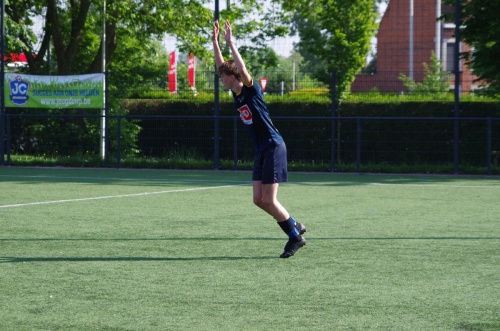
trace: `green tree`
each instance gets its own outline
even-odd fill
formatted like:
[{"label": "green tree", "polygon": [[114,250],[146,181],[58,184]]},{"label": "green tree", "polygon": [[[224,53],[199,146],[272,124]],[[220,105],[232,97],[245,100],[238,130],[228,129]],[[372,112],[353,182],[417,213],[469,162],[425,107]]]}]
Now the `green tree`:
[{"label": "green tree", "polygon": [[276,66],[270,67],[263,65],[259,66],[254,63],[254,70],[251,74],[256,78],[265,77],[269,79],[268,82],[266,92],[272,94],[290,93],[294,90],[317,87],[324,87],[324,84],[308,76],[308,73],[301,70],[303,59],[301,55],[296,51],[292,51],[292,54],[288,57],[278,56],[278,62]]},{"label": "green tree", "polygon": [[407,87],[410,92],[417,93],[447,93],[449,90],[451,82],[451,78],[449,73],[442,70],[441,62],[437,57],[433,51],[430,60],[430,64],[426,63],[423,63],[424,71],[424,76],[423,81],[419,83],[405,74],[400,74],[399,78],[403,83],[405,87]]},{"label": "green tree", "polygon": [[292,13],[291,19],[293,23],[294,31],[298,32],[300,39],[297,45],[297,49],[304,58],[304,63],[316,78],[328,85],[332,83],[331,73],[336,72],[336,81],[335,88],[338,101],[342,99],[356,75],[365,64],[365,60],[370,50],[370,40],[375,34],[377,25],[376,21],[377,15],[375,11],[377,0],[314,0],[310,1],[290,0],[281,0],[285,12]]},{"label": "green tree", "polygon": [[[190,1],[176,0],[150,0],[146,1],[122,0],[93,1],[88,0],[8,0],[6,4],[7,22],[6,38],[9,52],[23,52],[27,55],[30,73],[35,74],[47,73],[47,54],[51,51],[59,74],[77,74],[104,71],[102,67],[102,42],[104,15],[105,11],[106,65],[114,61],[113,56],[119,44],[130,38],[134,38],[142,42],[152,39],[160,40],[167,34],[176,36],[178,49],[186,53],[194,53],[199,58],[211,59],[211,53],[206,47],[209,42],[213,20],[213,11],[205,6],[207,0]],[[235,23],[235,37],[241,39],[246,38],[252,46],[245,51],[250,54],[255,50],[266,47],[266,42],[275,35],[283,36],[287,31],[285,26],[276,21],[272,10],[265,11],[262,6],[264,0],[246,0],[221,12],[221,18],[228,19]],[[34,17],[39,17],[43,22],[43,32],[38,40],[33,32]],[[258,21],[250,17],[259,17]]]},{"label": "green tree", "polygon": [[[146,1],[120,0],[107,0],[105,11],[103,1],[82,0],[78,1],[36,0],[9,0],[6,6],[6,12],[12,24],[6,34],[7,44],[13,47],[12,51],[18,51],[26,53],[31,74],[44,73],[46,66],[46,54],[52,49],[57,67],[57,74],[74,74],[96,72],[102,72],[102,42],[104,11],[106,12],[105,22],[106,44],[106,63],[110,63],[119,42],[132,35],[139,40],[161,39],[165,33],[175,33],[181,46],[194,52],[206,52],[204,45],[208,39],[207,26],[213,17],[211,11],[203,6],[203,1],[184,1],[180,0],[166,1],[156,0]],[[43,21],[43,33],[38,41],[32,32],[33,17],[40,17]],[[39,44],[37,51],[35,45]],[[13,43],[17,39],[19,43]]]},{"label": "green tree", "polygon": [[[460,10],[462,19],[460,36],[464,42],[471,46],[471,51],[462,53],[462,57],[465,58],[469,66],[474,70],[474,74],[478,76],[478,80],[486,83],[490,87],[486,90],[496,94],[500,94],[500,62],[498,58],[500,51],[500,28],[498,16],[500,9],[500,1],[482,0],[461,0]],[[453,22],[454,18],[452,13],[444,18]],[[449,0],[444,1],[451,5],[455,5],[455,1]]]},{"label": "green tree", "polygon": [[109,75],[110,85],[118,91],[125,91],[136,86],[142,88],[164,86],[167,74],[169,56],[160,41],[150,40],[140,40],[131,36],[122,41],[115,50],[114,59],[109,65],[107,70],[112,74]]},{"label": "green tree", "polygon": [[[177,38],[177,49],[185,54],[194,53],[199,58],[213,61],[213,55],[205,45],[209,44],[213,21],[213,11],[205,6],[208,0],[195,0],[191,1],[177,0],[149,0],[145,1],[129,0],[109,0],[103,1],[81,0],[6,0],[6,53],[15,52],[24,52],[27,57],[29,74],[80,74],[105,71],[111,71],[109,89],[114,98],[110,98],[110,115],[118,115],[126,113],[120,105],[118,92],[138,86],[142,88],[153,86],[148,84],[161,84],[159,79],[166,78],[168,57],[159,41],[169,34]],[[240,40],[245,39],[257,47],[248,49],[248,54],[258,54],[259,49],[265,48],[266,41],[274,35],[284,35],[287,29],[276,23],[270,24],[274,14],[263,10],[263,0],[247,0],[222,12],[221,17],[235,22],[235,36]],[[94,125],[79,118],[67,123],[66,127],[71,127],[71,135],[75,137],[86,135],[97,141],[99,134]],[[136,152],[135,142],[139,129],[133,122],[121,122],[127,139],[122,138],[122,152]],[[105,56],[106,69],[102,67],[103,59],[102,43],[103,29],[106,35]],[[43,28],[40,34],[33,31],[35,21],[41,21]],[[39,126],[38,134],[50,130],[50,126]],[[75,110],[57,110],[57,113],[71,113]],[[76,110],[80,113],[92,113],[85,110]],[[62,131],[70,133],[61,124]],[[251,17],[259,17],[257,21]]]}]

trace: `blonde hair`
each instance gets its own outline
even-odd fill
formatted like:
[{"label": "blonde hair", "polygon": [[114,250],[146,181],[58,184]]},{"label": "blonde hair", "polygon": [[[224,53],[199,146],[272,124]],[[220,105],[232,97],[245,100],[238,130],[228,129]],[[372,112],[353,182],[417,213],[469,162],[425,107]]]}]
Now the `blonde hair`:
[{"label": "blonde hair", "polygon": [[217,69],[217,73],[219,76],[223,74],[229,75],[233,75],[239,81],[241,81],[241,76],[237,67],[234,60],[230,60],[223,62]]}]

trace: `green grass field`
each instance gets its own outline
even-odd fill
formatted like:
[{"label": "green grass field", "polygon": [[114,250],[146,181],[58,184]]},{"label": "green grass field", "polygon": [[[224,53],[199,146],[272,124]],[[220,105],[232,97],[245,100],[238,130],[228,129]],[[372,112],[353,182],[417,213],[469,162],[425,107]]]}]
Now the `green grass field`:
[{"label": "green grass field", "polygon": [[0,330],[139,330],[435,330],[468,331],[500,330],[500,180],[496,178],[427,176],[314,174],[290,173],[290,181],[280,187],[279,199],[294,217],[308,227],[306,246],[290,259],[278,259],[287,240],[274,221],[252,204],[249,172],[192,172],[188,171],[0,168]]}]

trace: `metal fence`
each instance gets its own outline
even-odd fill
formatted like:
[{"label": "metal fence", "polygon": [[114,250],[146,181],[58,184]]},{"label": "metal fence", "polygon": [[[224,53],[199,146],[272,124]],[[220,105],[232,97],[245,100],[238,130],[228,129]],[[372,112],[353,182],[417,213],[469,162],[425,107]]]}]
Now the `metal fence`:
[{"label": "metal fence", "polygon": [[[0,149],[1,155],[0,164],[16,165],[17,156],[35,156],[44,158],[85,157],[104,158],[104,166],[123,167],[128,159],[135,157],[154,160],[178,156],[205,160],[212,163],[212,168],[221,168],[220,163],[230,161],[232,169],[240,169],[244,163],[252,161],[253,147],[237,116],[219,116],[218,99],[232,100],[229,91],[223,89],[211,67],[199,62],[195,77],[195,86],[190,86],[188,75],[188,64],[180,61],[177,65],[175,94],[170,92],[167,70],[137,73],[132,81],[116,72],[106,73],[106,113],[109,114],[110,102],[116,105],[126,99],[195,99],[214,100],[215,116],[187,116],[183,109],[155,113],[156,108],[143,112],[153,116],[117,116],[79,115],[29,114],[30,109],[8,111],[2,106],[0,118]],[[455,106],[455,117],[338,117],[335,113],[336,102],[331,103],[332,116],[273,116],[273,120],[287,142],[289,160],[292,165],[302,163],[321,165],[318,169],[329,171],[349,171],[362,172],[386,165],[427,165],[446,168],[450,172],[457,173],[468,166],[481,167],[487,175],[498,170],[497,166],[500,155],[500,125],[498,115],[494,118],[471,118],[459,116],[459,107]],[[485,87],[459,59],[459,45],[451,35],[443,36],[439,66],[426,68],[422,63],[432,64],[431,52],[436,45],[434,11],[420,11],[415,17],[415,24],[430,27],[415,30],[420,37],[411,42],[415,55],[409,69],[408,31],[389,28],[378,33],[377,58],[354,81],[343,97],[350,101],[427,101],[431,100],[454,101],[458,106],[458,97],[475,99]],[[279,66],[280,70],[268,70],[257,64],[252,67],[251,76],[265,88],[266,100],[276,101],[281,98],[306,103],[330,101],[339,98],[338,92],[329,88],[338,84],[336,72],[314,71],[318,68],[305,67],[290,58]],[[102,122],[106,122],[107,132],[102,136],[100,129]],[[409,86],[403,75],[411,76],[414,84]],[[73,109],[66,112],[84,114]],[[428,116],[447,116],[435,113]],[[134,126],[141,129],[134,133]],[[164,116],[175,113],[180,116]],[[319,75],[323,80],[313,78]]]},{"label": "metal fence", "polygon": [[[389,97],[397,97],[404,100],[412,96],[424,96],[428,98],[436,98],[453,100],[455,87],[454,83],[455,77],[451,72],[422,81],[427,74],[422,71],[415,71],[415,85],[407,86],[400,78],[400,72],[394,71],[384,71],[382,72],[361,74],[357,75],[349,91],[344,92],[344,96],[353,100],[385,100]],[[261,70],[252,72],[252,78],[264,88],[265,95],[291,97],[298,96],[303,101],[331,98],[332,92],[329,86],[335,86],[337,78],[334,73],[327,74],[325,83],[311,77],[313,73],[285,70]],[[113,74],[109,75],[111,84],[121,87],[110,92],[110,98],[120,99],[133,98],[154,98],[172,97],[190,98],[196,95],[206,95],[213,96],[215,91],[214,74],[213,70],[197,70],[196,75],[196,87],[190,87],[187,81],[187,74],[178,76],[175,93],[170,93],[167,79],[146,79],[134,82],[134,87],[130,87],[130,82],[117,81]],[[461,75],[459,91],[462,96],[474,95],[485,88],[479,82],[475,82],[474,77]],[[229,91],[224,89],[220,83],[220,93],[229,95]]]},{"label": "metal fence", "polygon": [[[279,128],[287,143],[289,164],[317,165],[319,170],[335,172],[340,171],[367,172],[388,165],[415,166],[423,164],[443,168],[449,173],[460,173],[464,168],[472,166],[484,170],[484,174],[490,175],[497,170],[500,154],[500,118],[457,118],[369,117],[282,117],[273,117],[274,124]],[[133,157],[154,160],[179,156],[207,161],[215,169],[220,168],[220,161],[230,162],[230,169],[239,170],[244,162],[251,162],[255,151],[246,131],[238,116],[109,116],[105,147],[107,151],[103,166],[120,168],[128,158]],[[99,157],[99,134],[95,132],[99,126],[102,116],[5,114],[7,163],[15,166],[19,156],[35,156],[51,158],[80,157],[90,156]],[[142,128],[135,144],[130,145],[128,126],[131,122]],[[454,140],[457,129],[459,140]]]}]

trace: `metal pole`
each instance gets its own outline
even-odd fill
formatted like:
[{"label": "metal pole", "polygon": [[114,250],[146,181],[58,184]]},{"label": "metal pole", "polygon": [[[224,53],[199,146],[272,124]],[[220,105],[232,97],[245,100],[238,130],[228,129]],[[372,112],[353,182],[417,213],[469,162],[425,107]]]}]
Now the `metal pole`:
[{"label": "metal pole", "polygon": [[409,78],[414,79],[414,47],[414,39],[413,41],[414,35],[414,1],[410,0],[409,17]]},{"label": "metal pole", "polygon": [[4,26],[5,4],[5,0],[1,0],[1,17],[0,28],[1,32],[0,43],[0,58],[1,56],[0,64],[1,68],[0,79],[0,93],[3,93],[0,97],[0,165],[5,165],[4,154],[5,156],[5,102],[4,98],[5,94],[4,92],[5,66],[4,58],[5,50],[5,45],[4,33],[5,31]]},{"label": "metal pole", "polygon": [[356,172],[359,173],[361,172],[361,126],[362,122],[361,117],[357,117],[356,120]]},{"label": "metal pole", "polygon": [[110,136],[109,127],[109,95],[108,91],[109,81],[109,72],[105,71],[104,74],[104,86],[103,90],[104,96],[104,110],[105,108],[104,117],[104,130],[105,136],[104,141],[105,141],[104,145],[105,165],[107,166],[109,163]]},{"label": "metal pole", "polygon": [[332,104],[331,109],[331,133],[330,140],[331,140],[330,144],[331,152],[330,150],[331,155],[330,160],[330,172],[335,172],[335,160],[336,154],[335,156],[336,128],[337,109],[336,104],[336,73],[334,70],[331,74],[332,78],[331,91],[331,99]]},{"label": "metal pole", "polygon": [[[219,93],[219,79],[216,73],[214,73],[214,168],[215,170],[219,169],[220,146],[219,142],[220,128],[220,120],[219,115],[220,117]],[[219,0],[215,0],[215,4],[214,19],[217,20],[219,19]]]},{"label": "metal pole", "polygon": [[6,123],[7,139],[6,149],[7,159],[7,166],[11,167],[11,120],[9,115],[7,114],[6,113],[5,119]]},{"label": "metal pole", "polygon": [[[102,160],[106,162],[106,123],[107,112],[106,107],[106,79],[104,79],[103,94],[103,101],[104,105],[101,110],[100,127],[100,155]],[[106,58],[106,1],[104,1],[103,8],[103,14],[102,37],[102,68],[101,72],[105,75]]]},{"label": "metal pole", "polygon": [[455,76],[454,95],[454,159],[454,163],[453,170],[454,174],[458,174],[459,170],[459,136],[460,102],[460,92],[461,84],[460,79],[461,75],[460,68],[460,27],[461,23],[460,10],[460,0],[455,0],[455,34],[454,57],[454,72]]},{"label": "metal pole", "polygon": [[238,152],[237,144],[238,138],[238,132],[237,127],[238,129],[238,117],[235,116],[233,119],[233,170],[237,171]]},{"label": "metal pole", "polygon": [[120,168],[121,158],[121,124],[122,116],[118,116],[117,119],[117,153],[116,168],[118,169]]},{"label": "metal pole", "polygon": [[[435,29],[436,29],[435,34],[435,54],[436,58],[440,60],[442,64],[441,51],[442,38],[441,31],[441,24],[442,24],[440,20],[436,20],[436,24]],[[442,17],[441,16],[441,0],[436,0],[436,18]]]},{"label": "metal pole", "polygon": [[491,160],[492,140],[492,122],[491,118],[488,117],[487,120],[487,175],[490,176],[491,176]]}]

